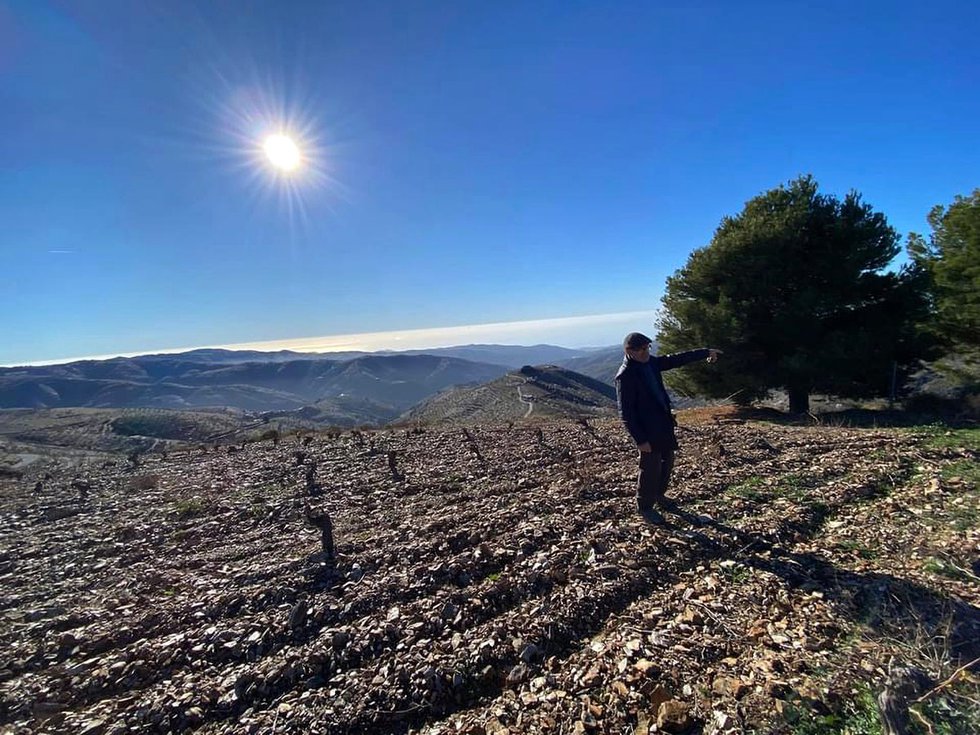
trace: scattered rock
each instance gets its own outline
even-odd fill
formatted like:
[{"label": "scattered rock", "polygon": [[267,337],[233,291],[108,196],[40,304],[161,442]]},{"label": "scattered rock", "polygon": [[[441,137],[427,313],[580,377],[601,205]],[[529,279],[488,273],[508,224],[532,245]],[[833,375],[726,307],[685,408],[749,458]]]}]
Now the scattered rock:
[{"label": "scattered rock", "polygon": [[746,689],[746,685],[738,678],[725,676],[720,676],[715,678],[712,684],[712,692],[717,695],[739,699]]},{"label": "scattered rock", "polygon": [[[471,440],[440,431],[316,435],[298,467],[290,436],[236,450],[141,455],[139,470],[154,481],[134,483],[128,463],[58,470],[39,486],[39,474],[0,480],[0,581],[6,594],[0,634],[4,723],[30,732],[87,732],[92,735],[208,728],[216,734],[315,731],[328,721],[351,731],[393,728],[393,713],[406,713],[421,733],[685,732],[734,733],[744,724],[760,732],[777,731],[805,709],[838,713],[858,682],[884,682],[888,658],[872,635],[849,647],[857,610],[888,612],[889,635],[914,635],[925,615],[904,615],[895,600],[953,611],[964,647],[975,641],[978,590],[965,578],[933,570],[971,570],[976,538],[949,521],[976,501],[968,482],[927,482],[970,456],[932,452],[910,433],[744,424],[691,427],[674,471],[681,506],[662,527],[637,522],[631,510],[635,451],[616,422],[590,418],[588,428],[554,422],[535,431],[518,425],[470,429]],[[318,560],[319,538],[303,524],[304,503],[335,522],[335,567]],[[305,493],[303,471],[314,463],[323,494]],[[78,476],[98,491],[82,504],[70,482]],[[834,674],[825,680],[807,679],[817,666]],[[397,451],[399,481],[384,460]],[[720,430],[726,451],[709,451]]]},{"label": "scattered rock", "polygon": [[683,733],[688,731],[691,727],[692,723],[689,715],[690,705],[684,702],[676,700],[669,700],[660,704],[658,711],[657,723],[658,728],[664,731],[672,733]]}]

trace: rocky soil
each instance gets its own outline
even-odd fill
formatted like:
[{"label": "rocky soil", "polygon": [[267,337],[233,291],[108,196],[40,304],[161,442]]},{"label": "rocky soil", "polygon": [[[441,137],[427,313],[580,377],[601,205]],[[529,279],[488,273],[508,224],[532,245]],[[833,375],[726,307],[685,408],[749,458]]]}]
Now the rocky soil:
[{"label": "rocky soil", "polygon": [[[637,516],[633,507],[634,451],[615,420],[437,430],[325,434],[110,462],[79,470],[32,463],[21,479],[0,479],[0,726],[6,732],[431,733],[863,732],[861,722],[878,720],[874,697],[882,692],[921,731],[968,732],[979,720],[976,658],[980,655],[980,497],[975,484],[976,446],[937,446],[935,436],[906,431],[789,426],[745,421],[716,413],[683,427],[674,484],[679,505],[657,524]],[[325,559],[321,533],[307,518],[332,518],[336,559]]]}]

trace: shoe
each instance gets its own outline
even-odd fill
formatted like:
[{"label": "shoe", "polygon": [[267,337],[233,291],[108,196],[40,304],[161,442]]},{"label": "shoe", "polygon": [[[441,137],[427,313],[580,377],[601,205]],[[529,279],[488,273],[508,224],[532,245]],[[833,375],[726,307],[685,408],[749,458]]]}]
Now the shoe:
[{"label": "shoe", "polygon": [[674,500],[666,496],[659,496],[654,499],[654,504],[658,507],[665,510],[676,510],[678,506]]},{"label": "shoe", "polygon": [[641,516],[646,522],[654,524],[662,524],[666,522],[664,516],[655,509],[651,507],[646,507],[644,508],[640,508],[639,512]]}]

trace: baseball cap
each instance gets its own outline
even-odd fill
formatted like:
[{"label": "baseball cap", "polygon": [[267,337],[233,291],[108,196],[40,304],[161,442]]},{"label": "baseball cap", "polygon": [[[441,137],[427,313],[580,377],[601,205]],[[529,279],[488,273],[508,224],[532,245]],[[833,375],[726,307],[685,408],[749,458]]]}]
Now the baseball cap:
[{"label": "baseball cap", "polygon": [[633,349],[638,349],[653,342],[654,341],[642,333],[636,332],[631,332],[624,338],[624,348]]}]

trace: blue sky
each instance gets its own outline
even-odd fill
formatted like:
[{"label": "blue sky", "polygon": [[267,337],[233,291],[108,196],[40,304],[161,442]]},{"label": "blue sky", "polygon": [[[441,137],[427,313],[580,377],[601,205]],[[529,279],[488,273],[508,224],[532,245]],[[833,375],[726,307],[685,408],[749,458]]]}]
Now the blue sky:
[{"label": "blue sky", "polygon": [[[653,313],[667,277],[750,197],[807,172],[837,196],[855,188],[901,232],[926,232],[928,208],[980,187],[980,55],[975,42],[980,6],[972,3],[490,2],[179,2],[0,0],[0,364],[171,349],[535,320],[542,331],[501,328],[497,342],[613,345],[621,338],[623,316]],[[284,130],[296,138],[305,163],[293,178],[277,174],[260,158],[263,136]],[[548,320],[590,317],[581,333],[565,328],[559,341]],[[650,318],[633,327],[653,331]]]}]

